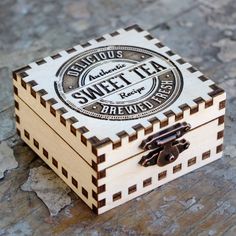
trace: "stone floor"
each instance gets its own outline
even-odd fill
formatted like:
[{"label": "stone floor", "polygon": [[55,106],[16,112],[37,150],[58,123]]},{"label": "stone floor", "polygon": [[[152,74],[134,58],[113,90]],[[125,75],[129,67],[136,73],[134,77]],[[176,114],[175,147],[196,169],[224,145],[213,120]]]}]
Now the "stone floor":
[{"label": "stone floor", "polygon": [[[236,108],[236,0],[231,0],[125,0],[83,0],[79,1],[73,0],[62,1],[44,0],[0,0],[0,7],[0,187],[0,235],[125,235],[229,235],[236,236]],[[11,70],[35,60],[108,32],[112,32],[119,27],[124,27],[135,23],[140,24],[179,54],[184,57],[214,80],[227,91],[227,108],[224,158],[172,182],[106,213],[98,217],[93,214],[86,205],[64,186],[62,182],[45,168],[41,160],[17,137],[14,122],[14,114],[11,75]],[[52,201],[59,193],[63,199],[55,207]],[[45,173],[49,174],[47,189],[43,188],[45,178],[41,178]]]}]

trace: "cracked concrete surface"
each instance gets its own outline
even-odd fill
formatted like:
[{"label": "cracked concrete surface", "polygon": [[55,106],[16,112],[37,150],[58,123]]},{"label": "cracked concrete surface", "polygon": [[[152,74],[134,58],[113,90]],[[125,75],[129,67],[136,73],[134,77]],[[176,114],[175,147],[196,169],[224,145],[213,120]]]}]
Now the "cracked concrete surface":
[{"label": "cracked concrete surface", "polygon": [[4,173],[8,171],[9,170],[17,168],[18,164],[14,157],[13,150],[9,147],[5,141],[4,140],[1,144],[0,142],[0,181],[3,177],[4,179]]},{"label": "cracked concrete surface", "polygon": [[50,215],[54,216],[57,215],[60,210],[71,203],[71,199],[69,195],[67,194],[71,191],[70,188],[50,169],[45,168],[47,167],[41,166],[40,167],[36,167],[31,169],[30,170],[29,176],[27,180],[20,188],[24,191],[34,191],[37,195],[45,204],[48,208],[50,213]]},{"label": "cracked concrete surface", "polygon": [[[236,12],[236,0],[185,0],[181,1],[169,0],[132,0],[128,1],[102,0],[77,0],[60,1],[44,0],[40,1],[32,0],[0,0],[0,141],[5,153],[12,161],[2,162],[0,157],[0,172],[5,172],[5,177],[0,180],[0,235],[169,235],[212,235],[236,235],[236,159],[236,108]],[[108,212],[98,217],[94,215],[86,205],[71,192],[68,196],[55,175],[52,181],[42,178],[42,173],[47,172],[41,160],[25,145],[17,139],[14,122],[12,88],[10,71],[15,68],[83,42],[103,34],[136,23],[149,30],[171,48],[205,73],[227,91],[227,106],[225,140],[225,153],[222,159],[167,184],[155,190]],[[54,207],[52,199],[57,198],[61,193],[64,197],[62,203]],[[19,166],[11,171],[4,171],[16,165],[13,152]],[[52,209],[53,215],[63,208],[56,216],[52,217],[48,212],[48,208]],[[21,190],[22,185],[26,189],[34,191],[26,192]],[[42,188],[43,182],[48,187]],[[50,184],[56,182],[55,186]]]},{"label": "cracked concrete surface", "polygon": [[219,42],[213,43],[213,46],[220,48],[220,52],[217,55],[219,59],[223,62],[229,62],[235,59],[236,59],[236,41],[230,40],[232,39],[224,38],[226,39],[221,39]]}]

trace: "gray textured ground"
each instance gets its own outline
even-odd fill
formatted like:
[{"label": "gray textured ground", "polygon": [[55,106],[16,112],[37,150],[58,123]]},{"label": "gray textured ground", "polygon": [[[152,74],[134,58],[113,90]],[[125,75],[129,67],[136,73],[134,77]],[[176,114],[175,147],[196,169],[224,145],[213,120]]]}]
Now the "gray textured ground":
[{"label": "gray textured ground", "polygon": [[[133,0],[126,1],[104,0],[70,0],[66,1],[34,0],[0,0],[0,134],[1,148],[0,172],[5,174],[5,178],[0,180],[0,235],[128,235],[229,235],[236,236],[236,128],[235,124],[236,116],[236,5],[236,0]],[[87,40],[129,25],[136,23],[149,30],[157,37],[179,54],[184,57],[210,77],[226,90],[228,99],[227,107],[225,146],[225,154],[223,159],[176,180],[152,192],[98,217],[93,214],[74,194],[70,192],[72,203],[61,211],[57,216],[51,218],[46,206],[37,196],[34,192],[25,192],[20,188],[27,180],[33,168],[40,169],[42,163],[30,149],[21,142],[15,133],[13,110],[12,86],[10,76],[10,71],[15,68]],[[12,149],[19,168],[12,155]]]}]

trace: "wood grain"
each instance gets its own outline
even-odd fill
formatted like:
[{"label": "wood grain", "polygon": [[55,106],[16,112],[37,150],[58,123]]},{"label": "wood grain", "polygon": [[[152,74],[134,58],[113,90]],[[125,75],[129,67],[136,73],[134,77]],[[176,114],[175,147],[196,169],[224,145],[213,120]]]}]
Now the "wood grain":
[{"label": "wood grain", "polygon": [[[189,0],[179,1],[129,1],[125,4],[121,1],[76,1],[70,0],[65,3],[52,1],[43,1],[19,2],[13,0],[0,2],[0,18],[3,23],[0,28],[1,36],[0,73],[1,77],[0,92],[0,141],[5,140],[13,148],[16,159],[19,164],[19,168],[7,172],[4,179],[0,181],[0,197],[1,209],[0,234],[5,235],[21,234],[26,235],[89,235],[93,234],[102,235],[196,235],[235,235],[236,209],[235,195],[236,172],[235,105],[235,66],[235,15],[231,14],[236,10],[234,1],[193,1]],[[123,205],[97,217],[90,210],[82,201],[72,194],[73,201],[72,205],[63,210],[55,218],[49,218],[48,210],[35,194],[21,191],[20,187],[27,179],[30,168],[43,164],[26,145],[20,142],[15,134],[13,103],[10,75],[10,71],[30,62],[49,55],[59,59],[58,51],[63,48],[68,48],[78,43],[135,22],[152,31],[151,33],[184,57],[225,89],[228,95],[225,137],[225,154],[222,159],[193,172]]]}]

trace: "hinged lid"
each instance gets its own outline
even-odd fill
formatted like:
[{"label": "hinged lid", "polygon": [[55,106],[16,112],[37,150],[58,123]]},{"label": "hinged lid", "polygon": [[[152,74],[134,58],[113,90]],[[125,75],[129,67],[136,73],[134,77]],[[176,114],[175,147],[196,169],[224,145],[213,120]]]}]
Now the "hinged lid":
[{"label": "hinged lid", "polygon": [[[200,72],[164,45],[157,39],[152,37],[148,32],[135,25],[125,29],[121,29],[89,42],[83,45],[79,45],[50,57],[45,58],[14,73],[15,80],[20,77],[22,86],[30,86],[30,92],[39,102],[34,103],[22,93],[18,95],[47,123],[91,165],[96,169],[100,170],[114,164],[143,151],[140,147],[142,140],[165,126],[171,125],[178,121],[186,121],[194,128],[218,116],[218,112],[214,109],[207,115],[199,115],[194,118],[190,115],[195,114],[214,104],[214,99],[221,94],[220,101],[225,100],[224,92]],[[50,113],[37,107],[47,104],[50,106]],[[50,117],[57,112],[60,116],[60,122]],[[70,127],[61,128],[60,126],[66,126],[69,121]],[[71,133],[80,135],[74,137]]]}]

